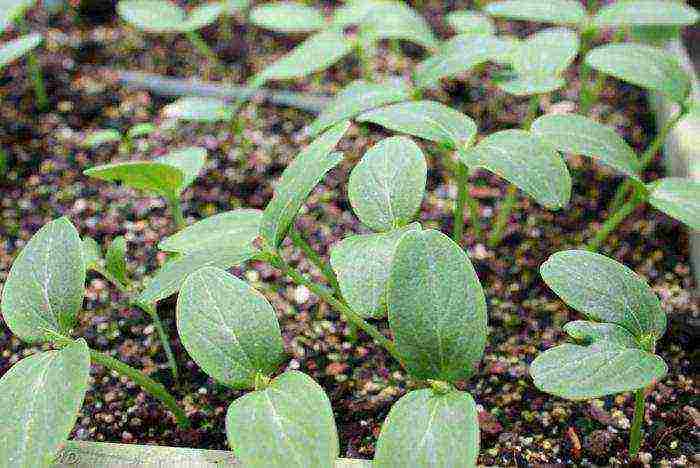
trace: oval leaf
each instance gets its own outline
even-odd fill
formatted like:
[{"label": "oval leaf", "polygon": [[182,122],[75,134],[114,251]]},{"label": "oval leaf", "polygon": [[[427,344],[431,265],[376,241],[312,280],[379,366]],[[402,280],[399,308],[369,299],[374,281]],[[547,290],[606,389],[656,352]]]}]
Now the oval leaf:
[{"label": "oval leaf", "polygon": [[565,398],[575,400],[593,398],[640,389],[663,377],[667,371],[667,367],[662,358],[638,349],[628,348],[606,341],[600,341],[588,346],[565,344],[549,349],[537,357],[531,365],[530,370],[535,386],[545,392]]},{"label": "oval leaf", "polygon": [[644,280],[623,264],[600,254],[579,250],[571,250],[554,253],[541,267],[540,272],[546,284],[566,303],[592,320],[608,322],[620,325],[638,337],[648,334],[658,337],[662,336],[666,327],[666,315],[662,309],[658,298]]},{"label": "oval leaf", "polygon": [[582,25],[587,19],[587,13],[579,1],[575,0],[504,0],[489,3],[484,9],[488,14],[496,17],[519,20],[538,22],[550,23],[562,25]]},{"label": "oval leaf", "polygon": [[593,49],[586,57],[586,62],[595,69],[601,72],[638,86],[662,93],[678,103],[684,103],[690,91],[690,79],[677,60],[674,55],[660,48],[641,44],[629,43],[619,43],[606,45]]},{"label": "oval leaf", "polygon": [[315,135],[325,130],[335,124],[344,120],[352,118],[365,111],[385,105],[410,99],[411,95],[409,87],[402,81],[397,80],[391,83],[371,83],[359,80],[347,86],[334,97],[332,101],[309,127],[308,131],[311,135]]},{"label": "oval leaf", "polygon": [[457,34],[476,35],[485,35],[490,36],[496,34],[496,27],[491,19],[477,12],[466,10],[460,10],[449,13],[446,18],[448,23]]},{"label": "oval leaf", "polygon": [[178,189],[178,194],[190,185],[196,179],[203,167],[206,161],[207,152],[204,148],[198,147],[188,147],[186,148],[172,151],[165,155],[156,159],[156,162],[164,163],[169,165],[178,169],[183,173],[184,177]]},{"label": "oval leaf", "polygon": [[386,288],[396,247],[402,236],[410,230],[420,230],[420,224],[414,223],[404,228],[386,233],[352,236],[344,239],[331,250],[330,259],[332,267],[336,274],[343,298],[347,301],[351,308],[364,317],[383,318],[386,314]]},{"label": "oval leaf", "polygon": [[230,405],[226,419],[226,429],[229,443],[238,460],[243,466],[253,468],[304,468],[308,467],[333,468],[339,453],[338,437],[330,401],[321,387],[308,376],[298,371],[287,371],[272,381],[266,389],[252,392],[236,400]]},{"label": "oval leaf", "polygon": [[564,327],[564,331],[575,340],[587,344],[605,340],[628,348],[639,348],[638,344],[634,336],[624,328],[618,325],[610,323],[603,323],[579,320],[567,323]]},{"label": "oval leaf", "polygon": [[114,129],[103,129],[94,131],[88,134],[85,139],[81,143],[83,147],[90,148],[95,148],[102,145],[107,143],[120,142],[122,138],[122,136],[120,132]]},{"label": "oval leaf", "polygon": [[108,272],[124,285],[128,283],[126,258],[127,248],[126,239],[122,236],[118,236],[111,243],[105,255],[105,267]]},{"label": "oval leaf", "polygon": [[177,326],[179,335],[189,354],[204,371],[218,381],[234,388],[254,388],[256,374],[270,375],[283,359],[283,345],[281,333],[274,310],[263,296],[243,281],[217,268],[208,267],[201,269],[187,277],[181,288],[177,303]]},{"label": "oval leaf", "polygon": [[297,213],[312,190],[318,184],[328,171],[337,165],[342,159],[342,154],[331,152],[350,126],[350,122],[341,122],[320,136],[304,149],[284,171],[280,181],[275,190],[275,195],[264,211],[261,225],[260,234],[270,247],[277,248],[284,238]]},{"label": "oval leaf", "polygon": [[361,37],[371,40],[382,39],[392,39],[412,42],[430,50],[437,50],[438,42],[425,19],[409,6],[402,2],[376,3],[359,24]]},{"label": "oval leaf", "polygon": [[581,115],[567,114],[547,115],[539,118],[532,124],[531,131],[561,152],[584,155],[595,159],[631,177],[638,178],[639,172],[639,162],[637,156],[624,139],[612,129]]},{"label": "oval leaf", "polygon": [[0,45],[0,68],[1,68],[26,54],[26,53],[35,48],[42,42],[43,38],[40,34],[33,33],[31,34],[25,35]]},{"label": "oval leaf", "polygon": [[384,127],[394,131],[404,133],[435,142],[453,149],[466,147],[471,144],[477,132],[476,124],[471,118],[445,105],[432,101],[412,101],[391,105],[363,113],[355,119],[360,122],[370,122]]},{"label": "oval leaf", "polygon": [[417,379],[433,379],[451,382],[469,377],[474,371],[483,353],[486,337],[486,304],[484,294],[471,262],[459,246],[439,231],[410,231],[402,237],[396,250],[388,287],[388,307],[389,323],[394,334],[397,348],[406,359],[405,364],[408,371]]},{"label": "oval leaf", "polygon": [[190,96],[188,97],[183,97],[163,108],[162,113],[165,118],[187,121],[204,122],[210,122],[229,121],[233,116],[232,110],[230,105],[221,99],[206,97],[198,97]]},{"label": "oval leaf", "polygon": [[88,387],[90,364],[89,350],[84,340],[79,340],[58,351],[43,352],[26,357],[10,368],[0,380],[0,459],[6,467],[30,468],[50,465],[60,446],[68,437],[76,421]]},{"label": "oval leaf", "polygon": [[183,32],[195,31],[209,25],[213,24],[224,11],[224,5],[219,2],[213,2],[211,3],[203,4],[196,7],[191,10],[188,15],[185,22],[178,28]]},{"label": "oval leaf", "polygon": [[102,254],[101,249],[99,245],[94,239],[89,237],[85,237],[82,241],[82,254],[85,265],[87,270],[95,270],[100,267],[102,259]]},{"label": "oval leaf", "polygon": [[344,29],[354,25],[360,24],[365,18],[369,14],[375,9],[390,4],[396,4],[396,0],[348,0],[342,5],[335,9],[333,15],[331,25],[336,28],[340,29]]},{"label": "oval leaf", "polygon": [[616,2],[602,8],[594,18],[594,24],[601,27],[610,26],[682,26],[695,24],[699,18],[698,11],[684,3],[686,2],[651,0],[626,0]]},{"label": "oval leaf", "polygon": [[84,175],[111,182],[118,181],[129,187],[155,193],[167,198],[178,197],[179,189],[184,183],[185,175],[180,169],[166,163],[150,161],[134,161],[130,162],[114,163],[95,167],[84,171]]},{"label": "oval leaf", "polygon": [[381,141],[367,151],[361,160],[351,172],[348,184],[348,197],[355,213],[365,225],[376,231],[387,231],[407,225],[419,210],[425,190],[427,175],[427,166],[425,158],[419,147],[407,137],[392,137]]},{"label": "oval leaf", "polygon": [[652,183],[648,187],[650,192],[649,199],[649,203],[659,210],[689,226],[693,230],[700,231],[700,182],[684,178],[665,178]]},{"label": "oval leaf", "polygon": [[158,33],[178,32],[186,20],[186,14],[184,10],[170,1],[166,0],[120,0],[117,6],[117,12],[122,19],[133,26],[144,31]]},{"label": "oval leaf", "polygon": [[474,401],[470,394],[455,390],[445,394],[437,394],[428,389],[410,391],[393,405],[384,423],[379,437],[373,466],[378,468],[429,467],[475,467],[479,451],[479,426],[477,409]]},{"label": "oval leaf", "polygon": [[76,229],[67,218],[61,218],[46,224],[33,236],[14,261],[2,292],[2,311],[5,322],[15,335],[28,342],[36,342],[50,339],[44,329],[57,333],[68,335],[76,320],[76,316],[83,303],[86,268],[82,252],[82,242]]},{"label": "oval leaf", "polygon": [[504,130],[490,135],[473,148],[458,155],[463,163],[469,167],[481,167],[506,179],[534,198],[537,202],[550,209],[559,209],[568,204],[571,193],[571,179],[565,163],[555,149],[527,132],[520,130]]},{"label": "oval leaf", "polygon": [[257,26],[284,33],[299,33],[316,31],[325,27],[325,19],[319,10],[313,7],[298,2],[288,1],[269,3],[258,6],[250,11],[250,21]]}]

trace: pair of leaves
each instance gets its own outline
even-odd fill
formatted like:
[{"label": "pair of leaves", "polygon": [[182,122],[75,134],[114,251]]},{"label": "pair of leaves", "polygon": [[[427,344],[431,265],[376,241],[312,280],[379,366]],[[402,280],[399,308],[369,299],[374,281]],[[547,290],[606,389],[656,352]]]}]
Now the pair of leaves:
[{"label": "pair of leaves", "polygon": [[122,236],[117,236],[111,243],[103,259],[100,247],[94,239],[88,237],[82,240],[82,252],[85,265],[87,270],[93,270],[99,272],[106,271],[123,285],[128,284],[128,278],[126,258],[127,246],[126,239]]},{"label": "pair of leaves", "polygon": [[10,41],[1,45],[0,46],[0,70],[5,66],[17,59],[23,56],[30,51],[36,48],[42,42],[43,38],[39,33],[31,33]]},{"label": "pair of leaves", "polygon": [[194,8],[188,14],[179,6],[168,0],[121,0],[117,6],[117,12],[122,19],[133,26],[146,32],[159,33],[185,33],[195,31],[210,24],[214,23],[223,12],[223,4],[217,2],[204,4]]},{"label": "pair of leaves", "polygon": [[642,278],[625,266],[605,256],[591,252],[571,250],[555,253],[541,266],[541,275],[548,286],[571,307],[584,314],[591,322],[573,322],[564,329],[574,337],[590,344],[585,346],[565,344],[547,350],[533,361],[530,371],[536,386],[542,390],[569,399],[593,398],[615,393],[641,388],[664,376],[668,369],[662,359],[646,350],[641,343],[659,338],[666,329],[666,316],[657,297]]}]

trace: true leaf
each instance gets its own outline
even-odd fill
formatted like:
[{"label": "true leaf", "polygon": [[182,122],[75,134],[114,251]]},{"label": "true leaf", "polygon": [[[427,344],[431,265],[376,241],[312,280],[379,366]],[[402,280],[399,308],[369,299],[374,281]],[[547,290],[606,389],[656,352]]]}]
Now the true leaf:
[{"label": "true leaf", "polygon": [[475,467],[479,451],[479,429],[478,414],[475,402],[469,393],[454,390],[444,394],[438,394],[429,389],[422,389],[409,392],[393,405],[384,423],[378,440],[373,466],[378,468],[427,467]]},{"label": "true leaf", "polygon": [[195,31],[214,23],[223,12],[224,11],[223,3],[214,1],[216,2],[207,3],[200,5],[192,9],[187,16],[185,21],[179,28],[182,32]]},{"label": "true leaf", "polygon": [[700,231],[700,182],[684,178],[664,178],[648,185],[649,193],[649,203],[656,208],[670,216],[679,220],[689,226],[693,230]]},{"label": "true leaf", "polygon": [[31,34],[25,35],[0,45],[0,69],[17,59],[21,57],[31,50],[37,47],[42,42],[43,38],[40,34],[33,33]]},{"label": "true leaf", "polygon": [[233,116],[231,106],[223,100],[217,98],[188,96],[189,97],[183,97],[163,108],[162,113],[165,118],[187,121],[204,122],[210,122],[229,121]]},{"label": "true leaf", "polygon": [[110,182],[119,181],[127,186],[137,189],[155,193],[168,198],[175,198],[179,193],[179,189],[184,183],[185,175],[180,169],[166,163],[151,161],[131,161],[133,162],[113,163],[95,167],[84,171],[85,175]]},{"label": "true leaf", "polygon": [[489,14],[495,17],[538,22],[550,23],[562,25],[582,25],[587,19],[587,13],[579,1],[573,0],[504,0],[490,3],[483,9]]},{"label": "true leaf", "polygon": [[351,172],[348,184],[348,197],[355,213],[365,225],[376,231],[387,231],[407,225],[412,219],[420,207],[425,189],[427,177],[427,166],[425,158],[419,147],[407,137],[391,137],[381,141],[367,151],[361,160]]},{"label": "true leaf", "polygon": [[123,20],[139,29],[149,32],[160,33],[177,32],[182,26],[186,19],[186,14],[184,10],[170,1],[166,0],[120,0],[117,6],[117,11],[119,15]]},{"label": "true leaf", "polygon": [[433,379],[451,382],[470,377],[483,353],[486,339],[486,305],[484,293],[471,263],[462,249],[448,237],[436,230],[421,231],[410,231],[403,236],[396,249],[388,286],[388,317],[398,350],[405,359],[405,365],[410,374],[419,379]]},{"label": "true leaf", "polygon": [[676,102],[681,103],[685,101],[690,91],[690,79],[674,55],[660,48],[647,45],[631,43],[619,43],[606,45],[593,49],[586,57],[586,62],[592,67],[601,72],[638,86],[663,93]]},{"label": "true leaf", "polygon": [[595,159],[629,176],[638,178],[639,172],[639,161],[633,150],[613,129],[598,123],[584,116],[571,114],[553,115],[542,116],[532,124],[531,131],[561,152],[584,155]]},{"label": "true leaf", "polygon": [[365,111],[389,104],[407,100],[411,98],[411,91],[405,82],[397,80],[391,83],[371,83],[361,80],[356,80],[340,91],[317,118],[309,127],[308,131],[311,135],[315,135],[341,121],[352,118]]},{"label": "true leaf", "polygon": [[638,337],[649,334],[659,338],[664,333],[666,326],[666,315],[662,309],[658,298],[644,280],[629,268],[614,260],[602,255],[582,250],[570,250],[555,253],[541,266],[540,272],[546,284],[566,303],[592,320],[608,322],[620,325]]},{"label": "true leaf", "polygon": [[325,19],[321,12],[315,8],[302,3],[291,1],[280,2],[264,4],[256,7],[250,13],[250,21],[257,26],[285,33],[298,33],[315,31],[325,27]]},{"label": "true leaf", "polygon": [[402,2],[389,2],[376,4],[359,24],[360,35],[368,39],[387,39],[404,40],[412,42],[430,50],[435,50],[438,46],[438,42],[425,19],[409,6]]},{"label": "true leaf", "polygon": [[105,267],[108,272],[124,285],[128,283],[126,258],[127,246],[126,239],[122,236],[118,236],[111,243],[105,255]]},{"label": "true leaf", "polygon": [[445,105],[432,101],[410,101],[383,107],[360,114],[355,120],[362,122],[369,122],[380,125],[396,132],[401,132],[438,143],[454,149],[463,148],[471,144],[477,132],[476,124],[471,118]]},{"label": "true leaf", "polygon": [[3,410],[0,414],[0,456],[3,466],[21,468],[47,467],[51,465],[54,457],[60,446],[68,437],[77,419],[79,410],[82,405],[89,381],[90,359],[89,351],[85,341],[81,339],[62,349],[37,353],[23,359],[11,367],[0,380],[0,406]]},{"label": "true leaf", "polygon": [[449,25],[455,30],[457,34],[484,35],[493,35],[497,32],[495,26],[492,20],[486,16],[476,12],[465,10],[458,10],[448,14],[446,18]]},{"label": "true leaf", "polygon": [[267,388],[249,393],[234,401],[229,407],[226,419],[226,428],[229,444],[242,465],[250,468],[285,467],[304,468],[309,467],[332,468],[339,453],[338,437],[330,401],[321,387],[305,374],[297,371],[287,371],[272,381]]},{"label": "true leaf", "polygon": [[531,365],[530,370],[535,386],[541,390],[554,395],[573,400],[595,398],[617,393],[636,390],[642,388],[663,377],[667,371],[667,366],[660,357],[636,348],[627,348],[608,341],[599,341],[587,346],[566,344],[551,348],[538,356]]},{"label": "true leaf", "polygon": [[603,340],[615,343],[621,346],[631,348],[635,348],[639,347],[635,338],[631,333],[621,326],[611,323],[605,323],[577,320],[568,323],[564,325],[564,331],[575,340],[585,344],[589,344]]},{"label": "true leaf", "polygon": [[469,167],[481,167],[506,179],[534,198],[537,202],[550,209],[559,209],[568,204],[571,193],[571,179],[566,164],[554,148],[527,132],[520,130],[505,130],[490,135],[473,148],[459,154],[460,160]]},{"label": "true leaf", "polygon": [[695,24],[699,18],[698,11],[684,3],[686,2],[651,0],[628,0],[614,2],[602,8],[594,18],[594,25],[601,26],[682,26]]},{"label": "true leaf", "polygon": [[61,218],[46,224],[33,236],[15,259],[3,288],[1,308],[5,322],[15,335],[30,343],[48,340],[49,336],[44,330],[67,335],[75,323],[77,314],[83,302],[86,268],[82,252],[82,243],[77,231],[67,218]]},{"label": "true leaf", "polygon": [[190,185],[196,179],[203,167],[206,161],[207,152],[204,148],[198,147],[189,147],[172,151],[163,156],[156,159],[156,161],[167,164],[178,169],[183,173],[184,177],[178,189],[178,194]]},{"label": "true leaf", "polygon": [[241,252],[247,252],[252,256],[255,252],[253,242],[258,235],[262,214],[261,210],[247,209],[238,209],[208,217],[159,242],[159,248],[165,251],[189,254],[204,250],[214,250],[218,247],[229,249],[239,248]]},{"label": "true leaf", "polygon": [[233,388],[254,388],[257,374],[270,375],[281,362],[283,355],[283,343],[281,333],[274,310],[264,297],[245,282],[220,269],[210,267],[201,269],[188,276],[181,288],[177,303],[177,329],[183,344],[196,363],[209,375],[218,381]]},{"label": "true leaf", "polygon": [[343,298],[347,301],[351,308],[364,317],[383,318],[386,314],[386,299],[387,283],[390,273],[396,247],[402,236],[410,230],[420,230],[420,224],[414,223],[404,228],[384,233],[364,235],[355,235],[344,239],[332,248],[330,256],[331,265],[336,274]]},{"label": "true leaf", "polygon": [[102,130],[97,130],[88,134],[82,142],[82,146],[89,148],[95,148],[102,145],[106,143],[119,142],[121,141],[122,137],[121,133],[119,131],[112,129],[104,129]]},{"label": "true leaf", "polygon": [[304,149],[284,171],[280,181],[275,190],[275,195],[264,211],[261,225],[260,234],[270,247],[277,248],[284,238],[297,213],[310,193],[330,169],[336,166],[342,159],[342,154],[331,152],[350,126],[350,122],[341,122],[330,129],[314,140],[308,147]]},{"label": "true leaf", "polygon": [[82,241],[82,252],[84,263],[85,261],[86,270],[95,270],[100,264],[102,259],[102,255],[101,250],[97,242],[93,238],[89,237],[85,237]]}]

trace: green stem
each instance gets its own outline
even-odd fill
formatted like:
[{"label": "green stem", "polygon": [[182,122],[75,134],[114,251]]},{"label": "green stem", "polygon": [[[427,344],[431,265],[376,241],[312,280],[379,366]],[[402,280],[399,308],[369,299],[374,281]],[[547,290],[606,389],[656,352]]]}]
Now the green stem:
[{"label": "green stem", "polygon": [[469,169],[462,163],[458,161],[456,164],[456,176],[458,187],[458,197],[454,207],[453,228],[453,239],[456,243],[461,244],[464,228],[464,210],[465,204],[468,208],[471,224],[474,230],[475,236],[480,239],[481,233],[479,210],[478,202],[471,197],[469,193]]},{"label": "green stem", "polygon": [[156,306],[152,304],[146,304],[136,303],[136,305],[149,314],[156,330],[166,355],[167,361],[174,380],[178,381],[178,369],[176,360],[169,341],[169,337],[166,332],[158,314]]},{"label": "green stem", "polygon": [[48,110],[49,104],[48,98],[43,77],[42,69],[37,56],[33,50],[27,53],[27,63],[32,82],[34,87],[35,97],[37,101],[37,106],[39,110],[43,112]]},{"label": "green stem", "polygon": [[289,233],[291,240],[296,247],[303,251],[315,266],[321,271],[328,283],[333,289],[336,296],[341,297],[340,287],[335,274],[331,267],[326,263],[323,260],[320,256],[304,239],[299,231],[294,228],[292,228]]},{"label": "green stem", "polygon": [[127,285],[124,284],[115,277],[108,271],[104,268],[100,267],[94,267],[95,271],[97,272],[116,287],[120,292],[126,295],[130,295],[130,291]]},{"label": "green stem", "polygon": [[636,458],[639,452],[641,446],[642,432],[642,427],[644,418],[645,406],[645,388],[640,388],[635,393],[635,407],[632,425],[630,435],[629,451],[630,459],[632,460]]},{"label": "green stem", "polygon": [[122,362],[103,353],[91,349],[90,354],[92,362],[108,368],[130,379],[137,384],[154,397],[160,400],[174,415],[180,428],[185,429],[190,427],[190,422],[186,414],[178,405],[176,400],[166,389],[163,385],[151,379],[141,372]]},{"label": "green stem", "polygon": [[222,70],[221,64],[217,56],[198,32],[194,31],[190,31],[186,33],[188,39],[197,50],[201,54],[211,63],[212,67]]},{"label": "green stem", "polygon": [[173,219],[177,232],[183,229],[187,226],[185,221],[181,203],[178,196],[173,196],[168,198],[168,203]]},{"label": "green stem", "polygon": [[615,230],[628,216],[633,213],[636,208],[645,202],[646,197],[641,195],[641,189],[635,192],[632,198],[624,204],[605,221],[601,228],[596,231],[596,234],[592,240],[588,243],[586,247],[589,251],[596,252],[607,238],[611,232]]}]

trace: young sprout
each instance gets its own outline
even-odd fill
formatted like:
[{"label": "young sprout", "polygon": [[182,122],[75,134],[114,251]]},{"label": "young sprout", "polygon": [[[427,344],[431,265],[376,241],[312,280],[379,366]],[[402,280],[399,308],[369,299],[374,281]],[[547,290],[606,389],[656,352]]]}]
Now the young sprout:
[{"label": "young sprout", "polygon": [[656,341],[664,335],[667,320],[658,298],[642,278],[625,266],[605,256],[585,251],[572,250],[555,253],[541,266],[541,274],[545,282],[564,302],[584,315],[587,320],[579,320],[566,324],[564,329],[578,344],[563,344],[547,350],[534,360],[530,369],[535,385],[542,391],[564,398],[575,400],[595,398],[631,391],[635,391],[635,407],[630,436],[629,453],[631,459],[636,458],[641,445],[644,410],[645,390],[666,375],[667,367],[663,359],[654,354]]},{"label": "young sprout", "polygon": [[120,143],[119,147],[119,151],[123,153],[129,153],[133,151],[134,147],[134,142],[136,139],[146,137],[156,130],[156,125],[149,123],[143,123],[132,126],[123,136],[118,130],[112,129],[104,129],[92,131],[86,136],[82,142],[82,146],[93,149],[108,143]]}]

